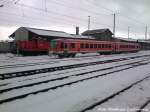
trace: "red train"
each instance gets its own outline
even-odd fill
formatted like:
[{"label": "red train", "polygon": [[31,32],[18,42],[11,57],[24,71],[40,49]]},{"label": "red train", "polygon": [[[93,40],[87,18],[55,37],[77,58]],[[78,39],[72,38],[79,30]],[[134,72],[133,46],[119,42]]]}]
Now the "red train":
[{"label": "red train", "polygon": [[14,47],[13,51],[17,52],[21,54],[28,55],[45,54],[46,54],[50,51],[52,51],[53,54],[57,55],[61,58],[66,57],[73,57],[78,53],[94,53],[96,52],[102,54],[123,53],[121,52],[135,52],[139,51],[140,47],[138,43],[117,42],[105,41],[98,41],[93,39],[93,40],[88,39],[84,40],[80,39],[55,39],[50,42],[52,43],[42,40],[40,40],[36,39],[38,40],[21,41],[17,41]]},{"label": "red train", "polygon": [[73,39],[55,39],[51,41],[51,50],[53,53],[54,54],[59,56],[60,58],[65,57],[73,57],[78,53],[94,53],[96,52],[102,54],[110,54],[114,53],[131,52],[135,52],[139,51],[140,47],[138,43],[133,43],[119,42],[103,41],[89,40]]},{"label": "red train", "polygon": [[31,40],[29,41],[19,41],[15,42],[13,52],[15,53],[19,52],[18,53],[25,55],[30,55],[43,54],[47,54],[50,48],[50,46],[49,42],[41,40]]}]

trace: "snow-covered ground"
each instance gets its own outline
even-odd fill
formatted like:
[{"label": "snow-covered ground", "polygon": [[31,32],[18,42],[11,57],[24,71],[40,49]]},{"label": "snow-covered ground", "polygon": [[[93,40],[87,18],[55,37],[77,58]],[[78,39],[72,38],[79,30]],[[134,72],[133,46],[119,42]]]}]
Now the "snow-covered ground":
[{"label": "snow-covered ground", "polygon": [[[104,111],[105,108],[106,110],[112,112],[110,111],[114,110],[114,112],[118,112],[120,109],[120,111],[122,110],[127,111],[127,112],[132,110],[132,112],[136,112],[139,108],[140,109],[139,107],[143,105],[146,101],[150,99],[150,78],[140,83],[135,86],[134,86],[130,89],[119,95],[118,95],[114,98],[105,103],[100,106],[98,106],[92,110],[90,111],[86,111],[89,112],[93,112]],[[143,111],[145,111],[150,112],[150,107],[146,106],[148,107],[145,107]]]},{"label": "snow-covered ground", "polygon": [[[82,109],[88,106],[109,96],[118,91],[147,76],[150,76],[150,64],[148,64],[114,73],[104,76],[93,78],[89,80],[84,81],[52,90],[36,94],[33,94],[21,99],[16,100],[2,104],[0,104],[0,112],[59,112],[78,112]],[[101,105],[96,107],[88,112],[103,112],[99,109],[112,108],[129,109],[138,108],[146,101],[150,98],[150,78],[134,86],[128,90],[118,95],[107,102]],[[0,81],[0,84],[11,83],[5,86],[0,86],[0,90],[21,85],[47,80],[57,78],[64,76],[74,75],[80,73],[88,72],[89,71],[101,69],[114,66],[130,63],[138,61],[143,60],[149,59],[149,57],[132,60],[128,60],[119,62],[109,63],[101,65],[97,65],[71,69],[69,70],[56,71],[51,73],[44,73],[26,77],[22,77]],[[130,67],[130,65],[125,65],[127,66],[117,67],[109,70],[90,73],[83,76],[73,76],[67,79],[63,80],[59,80],[38,85],[14,90],[0,94],[0,100],[13,96],[38,90],[45,88],[54,86],[72,81],[102,74],[110,72],[116,70]],[[44,65],[39,65],[35,66],[25,67],[25,69],[35,69],[35,68],[56,66],[79,63],[96,61],[121,58],[133,56],[138,56],[143,55],[150,54],[150,51],[142,51],[138,53],[123,54],[103,56],[99,56],[99,58],[86,57],[71,59],[63,59],[56,63]],[[28,63],[24,62],[26,57],[16,57],[17,61],[10,61],[16,64],[21,63]],[[28,60],[32,61],[33,60],[36,62],[41,62],[38,59],[42,58],[42,55],[37,57],[28,57]],[[7,60],[8,58],[0,54],[0,62]],[[56,61],[56,59],[44,56],[45,60]],[[145,110],[150,110],[150,105],[146,105]],[[6,71],[13,71],[14,67],[13,69],[8,68]],[[16,68],[15,71],[20,70],[20,68]],[[9,62],[4,64],[11,64]],[[0,69],[1,70],[5,71],[5,69]],[[68,60],[64,62],[63,60]],[[144,61],[149,62],[150,61]],[[109,111],[112,112],[114,111]]]},{"label": "snow-covered ground", "polygon": [[[112,59],[115,59],[135,56],[140,56],[146,54],[144,55],[150,54],[150,52],[146,51],[140,51],[142,52],[134,53],[123,54],[107,55],[101,55],[101,56],[93,54],[95,56],[87,57],[82,57],[85,55],[81,55],[81,56],[79,59],[78,57],[74,58],[69,58],[61,59],[53,58],[46,56],[42,56],[32,57],[34,56],[28,57],[13,57],[17,60],[13,59],[11,59],[11,63],[12,62],[14,63],[12,64],[11,65],[15,65],[15,67],[9,68],[11,67],[6,68],[8,67],[2,67],[2,68],[0,67],[0,71],[1,75],[3,73],[7,73],[19,71],[31,70],[36,69],[52,67],[67,65],[76,64],[85,63],[89,62],[100,61]],[[37,63],[33,65],[32,64],[28,66],[24,66],[16,67],[16,63],[17,64],[27,64],[32,62],[32,63]],[[0,66],[8,65],[9,65],[11,64],[7,63],[3,63],[3,61],[0,61]],[[45,63],[46,61],[46,64],[40,64],[40,62],[43,62],[43,59]],[[0,55],[0,59],[2,57],[3,60],[4,56],[2,55]],[[38,60],[35,59],[39,58],[38,59]],[[7,55],[6,58],[7,60]],[[90,53],[89,55],[91,55]],[[19,59],[21,58],[21,60]]]}]

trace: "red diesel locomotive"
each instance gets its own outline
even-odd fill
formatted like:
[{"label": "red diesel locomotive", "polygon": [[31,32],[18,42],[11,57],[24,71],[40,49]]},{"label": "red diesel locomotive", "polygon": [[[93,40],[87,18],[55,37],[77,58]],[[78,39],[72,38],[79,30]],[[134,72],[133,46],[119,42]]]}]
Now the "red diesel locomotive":
[{"label": "red diesel locomotive", "polygon": [[13,52],[15,53],[19,53],[25,55],[30,55],[43,54],[47,54],[50,49],[50,45],[49,42],[41,40],[31,40],[27,41],[26,40],[22,41],[19,41],[15,42]]},{"label": "red diesel locomotive", "polygon": [[131,52],[135,52],[139,51],[140,47],[138,43],[134,43],[120,42],[103,41],[91,40],[72,39],[55,39],[51,41],[51,50],[53,53],[53,54],[57,55],[61,58],[66,57],[73,57],[78,53],[94,53],[96,52],[102,54],[109,54],[116,53]]}]

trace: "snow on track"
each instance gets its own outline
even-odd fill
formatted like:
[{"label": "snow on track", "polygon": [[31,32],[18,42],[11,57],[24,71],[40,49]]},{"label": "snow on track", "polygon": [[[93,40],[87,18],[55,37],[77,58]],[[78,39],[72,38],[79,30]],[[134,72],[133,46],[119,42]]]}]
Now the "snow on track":
[{"label": "snow on track", "polygon": [[[148,109],[150,112],[150,103],[148,103],[148,105],[143,109],[146,110]],[[146,99],[150,99],[150,95],[149,97]],[[140,112],[145,112],[143,111],[142,111]],[[150,83],[149,84],[150,86]]]},{"label": "snow on track", "polygon": [[150,75],[150,71],[149,69],[150,65],[145,65],[143,66],[137,67],[135,68],[120,72],[109,75],[106,77],[101,77],[97,78],[71,85],[72,86],[66,86],[62,88],[59,88],[55,90],[51,90],[46,92],[37,94],[35,95],[31,95],[23,99],[17,100],[9,103],[5,103],[1,105],[0,106],[0,111],[5,112],[13,112],[11,111],[20,112],[34,112],[32,111],[41,112],[76,112],[83,108],[83,107],[88,105],[91,104],[97,100],[102,99],[119,90],[125,87],[138,80]]},{"label": "snow on track", "polygon": [[[36,94],[30,95],[25,98],[16,100],[2,104],[0,104],[0,112],[34,112],[32,111],[39,112],[77,112],[84,108],[85,107],[92,104],[97,101],[109,96],[119,90],[128,86],[134,82],[143,78],[147,76],[150,76],[150,64],[146,65],[144,65],[130,69],[119,72],[113,73],[103,77],[99,77],[66,86]],[[31,83],[41,81],[48,79],[71,75],[87,71],[88,70],[89,71],[98,69],[117,65],[129,62],[133,62],[136,60],[127,60],[129,61],[125,61],[100,65],[89,66],[81,68],[76,68],[69,70],[56,71],[52,73],[48,73],[38,74],[33,76],[14,78],[15,79],[10,79],[0,82],[0,84],[11,83],[13,83],[5,86],[0,86],[0,90],[4,87],[11,87],[23,84]],[[12,95],[22,94],[22,93],[41,89],[47,87],[54,86],[58,84],[65,83],[68,81],[78,80],[76,79],[81,78],[85,78],[87,77],[105,73],[106,71],[100,71],[102,72],[97,72],[83,76],[77,77],[71,77],[65,80],[56,81],[35,86],[28,88],[24,88],[17,90],[13,90],[10,92],[4,94],[0,94],[0,100],[9,96]],[[143,98],[145,101],[145,97],[149,95],[149,91],[150,90],[148,85],[149,83],[144,82],[142,88],[137,88],[142,86],[140,84],[134,87],[134,90],[129,91],[129,93],[122,93],[122,95],[117,97],[116,98],[121,102],[123,98],[123,100],[128,101],[126,102],[130,104],[127,106],[131,106],[132,104],[130,96],[131,95],[133,96],[134,92],[139,92],[138,95],[141,95],[141,100],[140,100],[143,104]],[[150,54],[150,52],[138,52],[140,53],[127,54],[113,55],[115,56],[110,55],[105,57],[100,57],[100,59],[85,58],[84,57],[82,62],[101,60],[105,60],[123,57],[135,56],[139,55]],[[61,64],[62,65],[73,63],[78,63],[82,61],[79,59],[74,60],[70,59],[70,60],[55,64],[47,66],[57,66]],[[144,87],[145,93],[143,93],[145,96],[143,96],[140,93]],[[130,99],[126,99],[122,96],[129,96]],[[28,67],[24,69],[35,69],[32,67]],[[5,71],[9,72],[14,70],[9,69]],[[34,67],[44,67],[46,66],[40,66],[38,65]],[[122,67],[122,69],[126,67],[130,67],[129,65],[127,66]],[[15,71],[21,69],[17,67]],[[106,70],[108,71],[106,72],[111,72],[111,70]],[[148,106],[144,108],[148,108],[150,105],[146,105]],[[115,71],[119,68],[114,68]],[[138,99],[138,97],[135,101],[135,104]],[[21,82],[15,82],[17,81],[23,81]],[[145,90],[145,88],[147,88],[148,90]],[[54,59],[50,59],[50,61],[52,60]],[[117,102],[113,102],[114,104]],[[146,81],[149,82],[149,80]],[[135,105],[134,102],[133,105]]]},{"label": "snow on track", "polygon": [[130,67],[128,66],[130,65],[116,68],[109,70],[108,69],[106,73],[106,71],[98,72],[90,74],[90,73],[83,76],[75,77],[77,76],[72,77],[62,80],[58,80],[46,83],[47,84],[43,83],[45,84],[36,85],[31,87],[25,87],[17,90],[15,89],[13,90],[0,95],[0,99],[2,100],[13,96],[18,96],[24,94],[30,93],[35,91],[39,91],[47,88],[51,88],[56,86],[65,84],[70,82],[74,82],[75,81],[80,80],[91,77],[96,76],[102,74],[108,73],[113,71],[116,70],[114,71],[118,70],[123,69]]},{"label": "snow on track", "polygon": [[[62,62],[61,60],[56,63],[50,64],[38,65],[37,63],[37,65],[33,67],[33,66],[20,67],[12,68],[1,69],[0,73],[2,74],[5,73],[17,72],[21,71],[25,71],[29,70],[38,69],[52,67],[63,66],[65,65],[78,64],[84,63],[97,61],[101,61],[113,59],[125,58],[135,56],[140,56],[150,54],[150,52],[146,52],[142,53],[138,52],[140,53],[135,54],[137,53],[122,54],[114,55],[103,56],[105,57],[98,56],[97,58],[92,58],[91,60],[91,57],[86,58],[84,57],[80,59],[73,59],[75,58],[67,59],[62,59]],[[47,61],[52,62],[50,61],[55,62],[53,61],[57,59],[54,59],[54,60],[52,59]],[[63,61],[64,60],[66,61]]]},{"label": "snow on track", "polygon": [[[85,112],[104,112],[104,109],[106,109],[106,111],[110,111],[110,112],[116,109],[117,110],[113,112],[117,112],[122,110],[122,112],[131,112],[129,111],[135,112],[139,110],[140,110],[140,106],[144,104],[149,98],[150,100],[150,78],[146,79],[148,80],[145,80],[138,84],[132,87],[128,90],[124,91],[126,92],[121,93],[115,97],[109,100],[105,103],[99,106],[98,106],[91,110]],[[143,111],[148,112],[150,112],[150,108],[146,107]]]},{"label": "snow on track", "polygon": [[75,77],[75,74],[79,74],[92,71],[105,69],[108,68],[127,64],[132,63],[139,62],[137,61],[142,61],[146,60],[146,61],[150,58],[148,57],[146,58],[144,57],[141,58],[132,60],[127,60],[119,62],[116,62],[104,64],[97,65],[84,67],[71,69],[69,70],[56,71],[51,73],[46,73],[38,74],[33,76],[23,77],[19,78],[21,77],[14,79],[3,80],[0,82],[1,86],[2,84],[13,83],[6,86],[0,88],[0,90],[4,88],[7,88],[19,85],[21,85],[33,83],[39,82],[47,80],[59,78],[63,77],[70,76],[74,75]]}]

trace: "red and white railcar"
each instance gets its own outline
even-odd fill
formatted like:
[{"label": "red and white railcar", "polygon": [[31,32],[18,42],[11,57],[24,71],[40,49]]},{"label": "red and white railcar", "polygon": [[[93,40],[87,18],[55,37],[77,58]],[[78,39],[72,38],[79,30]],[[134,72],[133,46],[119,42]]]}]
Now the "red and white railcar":
[{"label": "red and white railcar", "polygon": [[139,45],[138,43],[134,43],[118,42],[104,41],[90,40],[86,39],[88,40],[74,39],[55,39],[51,41],[51,50],[53,53],[54,54],[58,55],[60,57],[68,57],[72,56],[73,57],[78,53],[94,53],[96,52],[102,54],[120,53],[125,52],[137,52],[139,49]]}]

